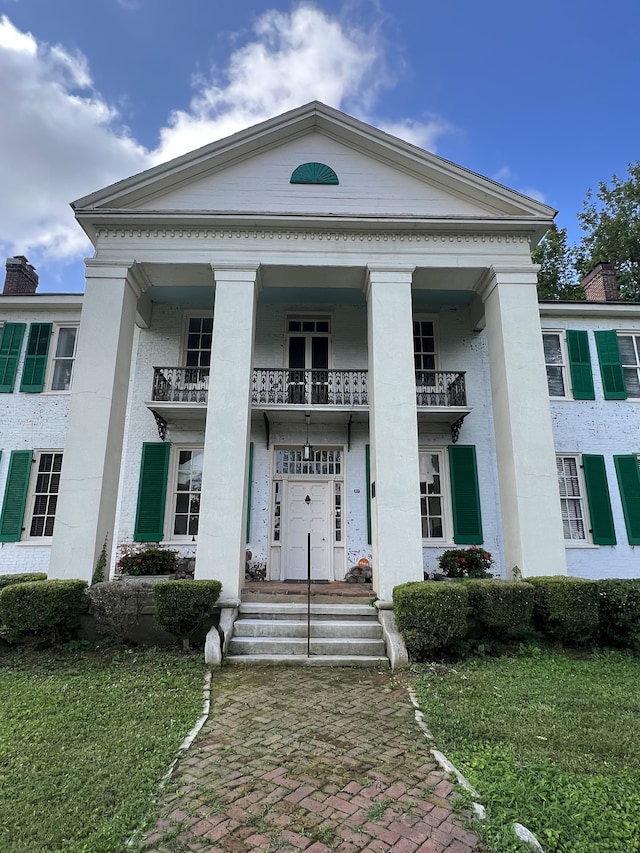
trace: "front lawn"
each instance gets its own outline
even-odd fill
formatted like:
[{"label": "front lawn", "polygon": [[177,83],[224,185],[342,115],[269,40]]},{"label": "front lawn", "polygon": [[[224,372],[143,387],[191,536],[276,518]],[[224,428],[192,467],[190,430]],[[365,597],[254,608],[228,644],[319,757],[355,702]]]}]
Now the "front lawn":
[{"label": "front lawn", "polygon": [[5,853],[115,853],[125,849],[126,840],[150,811],[153,794],[185,736],[201,714],[204,667],[202,660],[151,650],[121,651],[37,653],[0,652],[0,850]]},{"label": "front lawn", "polygon": [[416,690],[437,745],[477,789],[489,815],[483,831],[492,853],[509,853],[522,849],[513,839],[511,823],[518,820],[534,832],[547,853],[638,853],[640,849],[640,657],[613,652],[581,657],[535,651],[530,655],[516,658],[474,659],[452,667],[432,666],[418,682]]}]

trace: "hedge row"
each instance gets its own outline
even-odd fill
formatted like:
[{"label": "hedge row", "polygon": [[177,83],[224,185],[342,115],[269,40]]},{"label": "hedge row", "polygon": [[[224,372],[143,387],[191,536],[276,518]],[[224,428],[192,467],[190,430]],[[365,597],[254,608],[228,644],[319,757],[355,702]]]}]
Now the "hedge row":
[{"label": "hedge row", "polygon": [[565,645],[583,645],[588,643],[625,648],[640,648],[640,579],[591,581],[563,576],[528,578],[524,581],[478,580],[443,582],[413,582],[396,587],[393,594],[395,617],[411,657],[416,660],[424,659],[434,653],[445,651],[460,641],[469,640],[514,641],[530,638],[535,634]]},{"label": "hedge row", "polygon": [[[70,638],[79,624],[81,613],[86,612],[90,601],[98,629],[120,641],[128,640],[128,632],[141,616],[144,600],[149,589],[148,585],[115,582],[94,584],[87,592],[87,584],[81,580],[46,580],[46,576],[32,575],[0,576],[0,636],[11,643],[53,643]],[[151,587],[157,608],[156,618],[160,627],[182,640],[184,647],[188,648],[190,639],[213,626],[214,620],[214,607],[221,590],[221,582],[214,580],[172,581],[155,584]]]}]

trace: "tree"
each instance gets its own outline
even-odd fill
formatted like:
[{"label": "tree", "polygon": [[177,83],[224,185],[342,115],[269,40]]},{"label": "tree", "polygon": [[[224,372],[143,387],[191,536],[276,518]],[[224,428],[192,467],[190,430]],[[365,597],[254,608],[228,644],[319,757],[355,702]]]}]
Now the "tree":
[{"label": "tree", "polygon": [[584,292],[577,280],[575,265],[574,249],[567,246],[567,232],[565,228],[559,229],[554,223],[532,253],[532,260],[541,266],[538,276],[538,299],[571,300],[579,300],[584,299]]},{"label": "tree", "polygon": [[596,195],[589,189],[584,204],[584,211],[577,215],[582,228],[586,233],[577,250],[577,268],[584,276],[600,262],[610,262],[616,267],[621,299],[640,301],[640,161],[628,165],[628,175],[624,180],[613,174],[610,185],[600,182]]}]

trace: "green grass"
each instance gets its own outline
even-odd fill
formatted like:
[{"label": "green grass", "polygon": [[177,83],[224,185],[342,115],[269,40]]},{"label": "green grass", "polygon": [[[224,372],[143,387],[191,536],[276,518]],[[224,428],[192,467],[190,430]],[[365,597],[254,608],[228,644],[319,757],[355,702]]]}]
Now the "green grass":
[{"label": "green grass", "polygon": [[640,841],[640,658],[611,651],[581,658],[535,651],[528,657],[471,660],[452,668],[436,667],[418,680],[417,693],[437,745],[479,791],[489,817],[482,831],[492,853],[509,853],[523,849],[513,839],[511,823],[519,820],[535,833],[547,853],[639,853]]},{"label": "green grass", "polygon": [[126,840],[150,812],[154,793],[182,741],[202,711],[203,661],[161,651],[112,651],[36,653],[0,652],[0,850],[5,853],[116,853],[125,849]]}]

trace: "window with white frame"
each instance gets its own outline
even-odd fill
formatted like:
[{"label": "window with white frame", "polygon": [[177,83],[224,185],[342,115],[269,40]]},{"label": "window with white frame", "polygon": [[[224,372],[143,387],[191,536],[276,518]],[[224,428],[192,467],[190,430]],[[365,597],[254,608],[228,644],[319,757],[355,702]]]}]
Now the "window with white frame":
[{"label": "window with white frame", "polygon": [[184,352],[184,366],[198,368],[209,368],[211,359],[213,316],[192,316],[187,318],[186,338]]},{"label": "window with white frame", "polygon": [[580,467],[580,457],[576,455],[564,455],[556,457],[564,537],[568,541],[588,541],[588,524],[585,497],[585,489]]},{"label": "window with white frame", "polygon": [[202,447],[178,447],[174,449],[172,473],[172,490],[170,496],[170,516],[171,528],[169,538],[175,540],[192,540],[198,533],[199,516],[202,480],[202,472],[204,451]]},{"label": "window with white frame", "polygon": [[549,397],[564,398],[568,396],[567,390],[569,386],[567,379],[567,359],[563,334],[559,332],[545,331],[543,335],[543,342]]},{"label": "window with white frame", "polygon": [[420,474],[420,497],[422,532],[422,538],[427,540],[444,541],[448,540],[448,520],[446,516],[446,508],[449,504],[447,497],[446,472],[444,454],[444,450],[428,449],[421,449],[419,454]]},{"label": "window with white frame", "polygon": [[414,317],[413,324],[414,350],[414,361],[416,371],[431,371],[435,370],[437,365],[436,348],[436,328],[434,319]]},{"label": "window with white frame", "polygon": [[54,326],[54,336],[51,350],[52,354],[49,367],[48,391],[56,392],[68,392],[71,388],[75,360],[78,329],[77,325]]},{"label": "window with white frame", "polygon": [[627,395],[629,397],[640,397],[640,334],[636,334],[618,333],[618,342],[622,367],[625,379]]},{"label": "window with white frame", "polygon": [[26,527],[29,538],[51,537],[53,533],[59,488],[60,475],[63,453],[58,451],[36,451],[30,491],[28,501],[29,514]]}]

